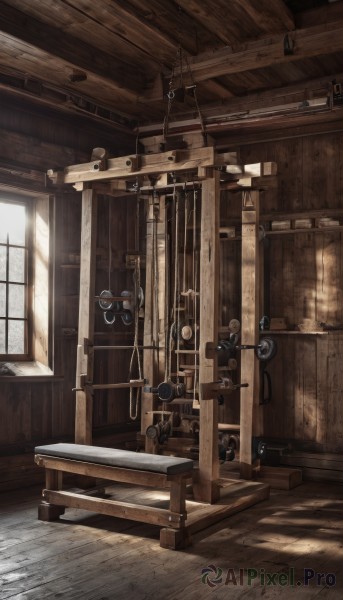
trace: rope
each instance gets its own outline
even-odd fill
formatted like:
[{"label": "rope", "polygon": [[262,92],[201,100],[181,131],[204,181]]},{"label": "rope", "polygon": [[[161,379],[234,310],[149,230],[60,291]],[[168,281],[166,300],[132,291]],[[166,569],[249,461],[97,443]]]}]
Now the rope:
[{"label": "rope", "polygon": [[153,336],[154,344],[158,349],[159,345],[159,316],[158,293],[159,288],[158,271],[158,250],[157,227],[157,216],[155,212],[155,203],[153,198],[153,238],[152,242],[153,246],[153,266],[154,288],[154,293],[153,300],[154,308],[153,313],[154,317],[153,326]]},{"label": "rope", "polygon": [[[169,130],[169,123],[172,106],[175,96],[175,90],[180,89],[185,90],[184,81],[184,64],[185,64],[187,73],[188,73],[191,83],[195,105],[197,110],[201,129],[205,144],[207,144],[207,134],[204,119],[200,109],[196,91],[196,86],[190,66],[187,56],[184,52],[180,44],[177,51],[177,55],[173,66],[169,83],[169,90],[167,94],[168,101],[166,113],[163,123],[163,137],[165,140]],[[175,67],[178,63],[180,72],[179,77],[179,89],[174,84]]]},{"label": "rope", "polygon": [[[164,379],[168,382],[170,373],[169,370],[169,360],[168,362],[170,344],[169,333],[170,304],[170,279],[169,270],[167,270],[165,281],[166,281],[166,291],[165,295],[166,301],[166,307],[165,312],[166,316],[165,323],[165,329],[164,333],[165,337],[165,374]],[[165,227],[165,247],[166,269],[169,264],[169,254],[168,231],[168,227]],[[165,205],[165,211],[167,208]]]},{"label": "rope", "polygon": [[109,207],[108,228],[108,250],[109,254],[108,259],[108,290],[111,291],[111,281],[112,259],[112,250],[111,229],[111,200],[109,196]]},{"label": "rope", "polygon": [[[193,256],[193,279],[194,301],[194,347],[197,351],[197,343],[198,338],[197,329],[197,276],[198,276],[197,269],[196,252],[196,221],[197,199],[197,192],[194,188],[193,193],[193,246],[192,250]],[[194,354],[194,385],[193,389],[194,397],[195,398],[198,377],[197,368],[197,354]]]},{"label": "rope", "polygon": [[[135,356],[137,361],[139,379],[142,379],[142,374],[141,359],[138,346],[139,313],[140,271],[140,256],[135,257],[134,282],[135,310],[134,323],[134,340],[133,349],[130,361],[129,372],[129,381],[131,380]],[[133,397],[134,393],[134,388],[130,387],[130,420],[136,420],[138,416],[138,411],[141,389],[136,387],[135,402]]]},{"label": "rope", "polygon": [[186,289],[186,256],[187,236],[188,214],[188,194],[186,190],[184,198],[185,200],[184,222],[184,242],[183,263],[183,290],[185,293]]},{"label": "rope", "polygon": [[180,310],[176,310],[176,309],[181,307],[176,305],[179,304],[179,286],[180,288],[179,273],[179,204],[180,196],[177,192],[176,199],[176,219],[175,226],[176,230],[175,235],[175,282],[176,288],[175,293],[176,328],[177,342],[177,348],[176,365],[177,383],[181,382],[180,381],[179,373],[180,371],[180,352],[179,354],[180,346]]}]

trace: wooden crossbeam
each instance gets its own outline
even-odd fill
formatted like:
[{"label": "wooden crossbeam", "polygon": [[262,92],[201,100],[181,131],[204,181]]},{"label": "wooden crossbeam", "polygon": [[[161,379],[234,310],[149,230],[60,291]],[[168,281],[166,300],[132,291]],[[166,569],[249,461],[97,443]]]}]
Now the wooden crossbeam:
[{"label": "wooden crossbeam", "polygon": [[[209,53],[200,54],[196,57],[189,59],[190,68],[195,81],[204,81],[217,77],[294,62],[308,58],[339,52],[343,50],[343,19],[334,22],[295,31],[288,34],[288,38],[293,46],[293,54],[285,54],[284,47],[285,32],[249,42],[234,49],[228,47]],[[177,67],[174,72],[175,77],[180,74]]]},{"label": "wooden crossbeam", "polygon": [[105,168],[98,168],[98,161],[69,166],[62,171],[48,170],[48,176],[53,182],[59,184],[64,184],[91,181],[131,178],[141,175],[145,175],[193,170],[199,167],[223,166],[225,163],[225,155],[221,156],[220,154],[216,153],[213,147],[203,147],[193,151],[189,150],[171,151],[162,153],[143,155],[139,156],[139,161],[137,155],[108,159]]},{"label": "wooden crossbeam", "polygon": [[162,526],[179,528],[185,523],[182,515],[164,509],[118,501],[97,498],[88,496],[85,494],[77,494],[72,492],[48,490],[43,490],[43,499],[50,504],[56,506],[69,507],[87,510],[106,515]]},{"label": "wooden crossbeam", "polygon": [[[174,480],[178,480],[179,476],[172,475],[168,476],[161,473],[148,472],[136,469],[127,469],[106,465],[100,465],[96,463],[92,463],[63,458],[37,454],[35,457],[35,461],[38,466],[45,468],[53,473],[71,473],[88,477],[93,477],[106,480],[157,488],[166,488],[170,486],[170,482]],[[51,485],[46,485],[50,489],[60,489]],[[191,479],[192,474],[188,475]]]}]

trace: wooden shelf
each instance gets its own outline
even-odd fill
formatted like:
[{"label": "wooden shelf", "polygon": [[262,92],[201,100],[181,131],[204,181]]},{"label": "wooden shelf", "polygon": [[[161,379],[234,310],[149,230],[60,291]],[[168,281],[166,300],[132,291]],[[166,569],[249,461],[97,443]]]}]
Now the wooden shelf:
[{"label": "wooden shelf", "polygon": [[260,335],[262,336],[277,335],[327,335],[333,332],[326,331],[304,331],[284,330],[263,330],[265,331],[260,331]]}]

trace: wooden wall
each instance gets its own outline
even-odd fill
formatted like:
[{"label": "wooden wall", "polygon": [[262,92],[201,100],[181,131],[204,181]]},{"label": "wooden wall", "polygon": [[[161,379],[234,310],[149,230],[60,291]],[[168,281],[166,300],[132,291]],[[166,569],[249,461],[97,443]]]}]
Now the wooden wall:
[{"label": "wooden wall", "polygon": [[[291,442],[296,446],[306,449],[339,452],[343,451],[343,393],[342,358],[343,330],[316,335],[302,332],[273,334],[278,344],[278,355],[269,366],[273,387],[273,402],[264,408],[264,421],[265,435],[270,438]],[[264,242],[265,265],[264,313],[271,317],[286,317],[292,330],[305,319],[336,326],[343,325],[343,277],[342,230],[324,231],[318,231],[273,235],[267,236]],[[335,218],[343,225],[343,138],[342,134],[327,134],[240,147],[241,162],[248,164],[263,161],[275,161],[278,166],[278,189],[262,192],[261,212],[268,229],[272,218],[290,215],[295,217],[298,211],[314,218],[317,210],[326,209],[337,211]],[[225,324],[232,318],[240,315],[240,241],[227,241],[222,243],[223,260],[222,289],[223,304],[222,319]],[[239,195],[228,194],[222,201],[222,217],[225,224],[239,219]],[[227,402],[223,416],[229,420],[238,419],[238,395]]]},{"label": "wooden wall", "polygon": [[[45,185],[45,172],[50,167],[56,168],[89,160],[93,147],[103,145],[110,149],[113,155],[128,151],[131,143],[99,128],[99,136],[95,134],[95,127],[88,125],[77,117],[70,119],[24,106],[13,103],[12,107],[2,98],[0,102],[0,184],[12,191],[46,192],[54,197],[54,213],[52,217],[52,228],[55,234],[54,252],[51,256],[51,268],[54,274],[54,286],[51,302],[53,313],[53,366],[54,376],[41,379],[27,377],[9,381],[1,377],[0,394],[0,490],[31,484],[43,475],[33,465],[32,450],[36,444],[64,440],[74,441],[74,396],[72,389],[75,385],[78,315],[81,207],[81,194],[70,189],[57,191]],[[117,294],[133,285],[131,271],[128,275],[125,265],[126,251],[135,251],[135,221],[136,199],[132,196],[124,199],[111,199],[112,285]],[[97,392],[94,405],[94,427],[96,436],[133,429],[129,417],[127,390],[123,393]],[[108,287],[109,198],[103,197],[100,201],[97,253],[97,293]],[[96,358],[95,381],[115,381],[122,377],[125,382],[128,375],[129,353],[100,353]],[[111,327],[105,326],[99,307],[96,311],[97,344],[129,344],[133,337],[133,328],[117,323]]]}]

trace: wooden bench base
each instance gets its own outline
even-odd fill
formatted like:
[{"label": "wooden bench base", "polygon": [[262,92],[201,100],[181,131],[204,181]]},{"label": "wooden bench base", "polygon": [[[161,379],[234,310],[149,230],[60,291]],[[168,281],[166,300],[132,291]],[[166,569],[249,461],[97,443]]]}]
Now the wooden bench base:
[{"label": "wooden bench base", "polygon": [[[66,508],[73,508],[82,509],[110,516],[118,517],[155,525],[162,527],[160,535],[160,543],[162,547],[177,549],[184,547],[188,544],[185,527],[187,517],[186,508],[186,482],[191,480],[192,472],[169,475],[159,473],[84,462],[46,455],[36,454],[35,461],[38,465],[45,468],[46,480],[46,486],[42,493],[43,499],[38,509],[38,519],[45,521],[57,520],[64,512]],[[100,478],[113,482],[120,482],[169,490],[169,509],[164,509],[138,504],[133,504],[106,498],[94,497],[85,493],[76,493],[72,491],[63,490],[62,472],[75,474],[93,478]]]}]

